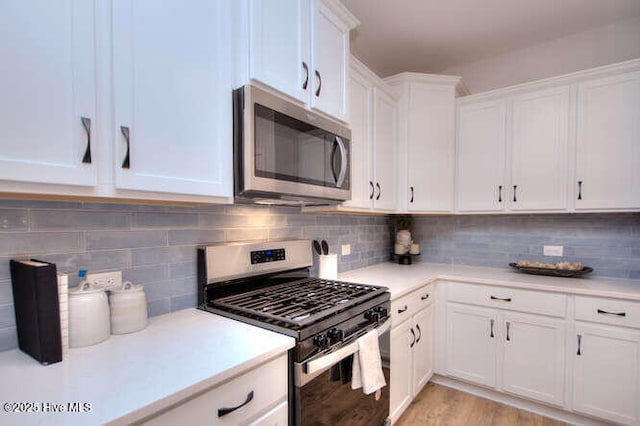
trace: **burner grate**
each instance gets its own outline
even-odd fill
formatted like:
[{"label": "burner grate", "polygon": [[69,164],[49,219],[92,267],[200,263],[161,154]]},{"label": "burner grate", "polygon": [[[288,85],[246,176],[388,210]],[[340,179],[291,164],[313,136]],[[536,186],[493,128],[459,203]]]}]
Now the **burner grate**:
[{"label": "burner grate", "polygon": [[241,294],[224,297],[219,299],[211,300],[209,305],[242,312],[246,314],[284,322],[295,327],[301,327],[324,317],[343,310],[387,290],[380,287],[336,281],[319,279],[305,279],[264,288]]}]

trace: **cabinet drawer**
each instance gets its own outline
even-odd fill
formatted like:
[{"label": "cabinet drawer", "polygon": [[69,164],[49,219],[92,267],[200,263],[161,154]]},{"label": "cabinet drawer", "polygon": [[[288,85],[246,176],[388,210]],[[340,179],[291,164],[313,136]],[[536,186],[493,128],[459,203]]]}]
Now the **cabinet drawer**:
[{"label": "cabinet drawer", "polygon": [[640,303],[628,301],[612,299],[590,297],[576,296],[575,301],[575,319],[580,320],[608,324],[624,326],[629,327],[640,328]]},{"label": "cabinet drawer", "polygon": [[429,284],[418,289],[406,295],[391,301],[391,310],[392,326],[397,325],[404,321],[420,310],[430,305],[433,301],[435,296],[433,284]]},{"label": "cabinet drawer", "polygon": [[483,306],[561,317],[566,315],[566,295],[547,293],[503,287],[499,287],[459,283],[454,282],[448,284],[448,301]]},{"label": "cabinet drawer", "polygon": [[[149,420],[146,425],[177,425],[181,424],[196,425],[235,425],[248,423],[255,417],[264,413],[267,409],[287,400],[287,356],[283,355],[230,381],[205,392]],[[244,406],[222,417],[218,417],[218,409],[238,406],[244,402],[253,390],[253,399]]]}]

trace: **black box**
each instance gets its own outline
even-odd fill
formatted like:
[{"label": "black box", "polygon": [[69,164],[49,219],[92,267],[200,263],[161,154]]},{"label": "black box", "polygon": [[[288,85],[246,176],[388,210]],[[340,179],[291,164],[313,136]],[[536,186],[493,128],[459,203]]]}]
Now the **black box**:
[{"label": "black box", "polygon": [[40,362],[45,365],[62,361],[62,347],[60,321],[60,312],[56,264],[34,260],[28,261],[19,261],[11,260],[10,264],[15,311],[19,348]]}]

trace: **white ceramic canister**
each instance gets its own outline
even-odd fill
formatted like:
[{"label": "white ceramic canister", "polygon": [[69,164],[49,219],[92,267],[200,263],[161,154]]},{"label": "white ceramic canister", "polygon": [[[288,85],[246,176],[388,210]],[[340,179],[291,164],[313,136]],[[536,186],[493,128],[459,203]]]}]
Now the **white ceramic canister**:
[{"label": "white ceramic canister", "polygon": [[77,287],[69,289],[68,298],[69,346],[74,348],[94,345],[108,339],[111,333],[110,326],[110,313],[107,295],[103,289],[93,289],[88,282],[83,282]]},{"label": "white ceramic canister", "polygon": [[148,324],[147,305],[146,296],[142,285],[134,285],[130,282],[125,282],[120,289],[112,289],[109,300],[111,311],[111,334],[124,334],[139,331],[145,328]]}]

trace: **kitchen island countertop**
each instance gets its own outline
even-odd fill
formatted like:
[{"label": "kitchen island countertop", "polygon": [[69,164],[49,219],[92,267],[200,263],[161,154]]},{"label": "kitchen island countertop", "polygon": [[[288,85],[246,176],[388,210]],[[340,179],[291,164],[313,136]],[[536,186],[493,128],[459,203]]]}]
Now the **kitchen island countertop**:
[{"label": "kitchen island countertop", "polygon": [[[149,326],[140,332],[123,335],[113,335],[105,342],[85,348],[72,348],[62,362],[45,367],[18,349],[0,353],[0,395],[4,408],[0,417],[0,424],[25,425],[47,425],[102,424],[112,422],[116,424],[130,424],[204,390],[211,388],[284,353],[294,346],[294,339],[286,336],[193,308],[151,318]],[[85,403],[91,404],[90,411],[71,413],[69,404],[80,402],[80,410],[86,409]],[[21,408],[29,409],[33,412],[14,412],[12,403],[24,403]]]},{"label": "kitchen island countertop", "polygon": [[493,285],[578,295],[619,298],[629,300],[640,301],[640,280],[634,279],[622,279],[592,276],[585,276],[578,278],[567,278],[533,275],[518,272],[510,268],[494,268],[460,265],[452,265],[429,263],[418,263],[411,265],[400,265],[395,263],[387,262],[342,273],[339,276],[339,280],[385,286],[390,290],[392,300],[400,297],[428,283],[440,280]]}]

